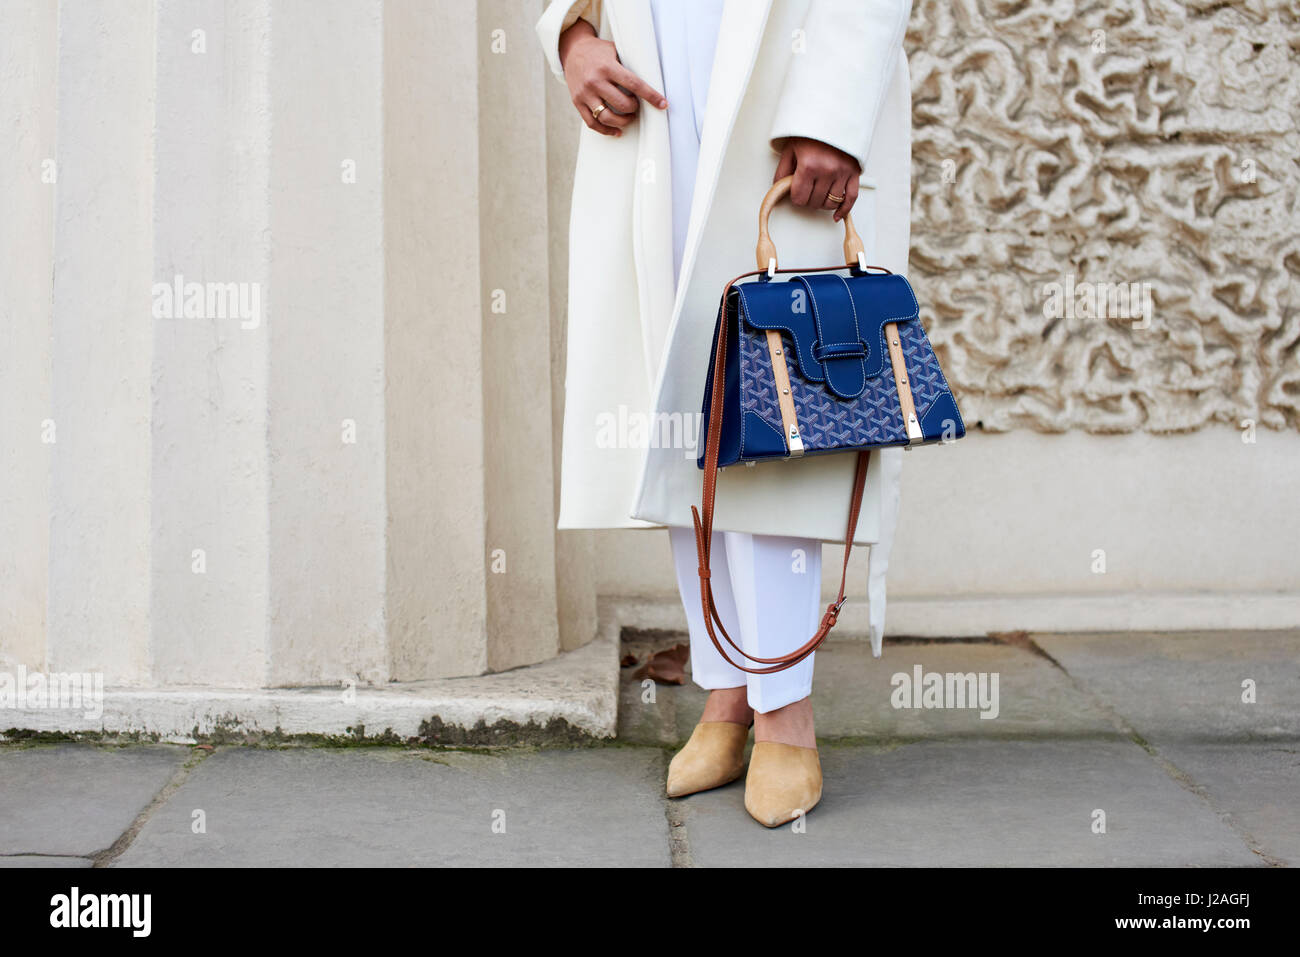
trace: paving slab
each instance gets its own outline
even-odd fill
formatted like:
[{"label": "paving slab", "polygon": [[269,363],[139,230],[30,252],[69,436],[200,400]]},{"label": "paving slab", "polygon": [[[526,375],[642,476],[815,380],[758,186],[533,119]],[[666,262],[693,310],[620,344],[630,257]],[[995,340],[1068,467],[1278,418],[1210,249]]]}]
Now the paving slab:
[{"label": "paving slab", "polygon": [[[156,810],[114,866],[544,866],[555,865],[666,866],[670,863],[668,828],[661,797],[664,757],[659,750],[605,747],[564,751],[441,752],[388,749],[285,749],[220,748],[197,766],[165,805]],[[193,832],[201,811],[205,833]]]},{"label": "paving slab", "polygon": [[[1083,685],[1119,712],[1137,731],[1150,741],[1273,741],[1300,740],[1300,631],[1225,633],[1034,635],[1032,639]],[[1243,703],[1243,681],[1254,681],[1256,703]]]},{"label": "paving slab", "polygon": [[[874,658],[866,641],[833,642],[818,652],[813,698],[819,735],[830,739],[855,737],[896,739],[968,738],[1052,736],[1056,738],[1115,736],[1117,730],[1105,712],[1048,659],[1031,649],[988,641],[932,641],[886,644],[881,658]],[[918,707],[903,691],[915,687],[918,672],[924,681],[929,675],[987,675],[987,689],[996,691],[996,708],[974,707]]]},{"label": "paving slab", "polygon": [[[1024,647],[985,641],[933,641],[886,644],[881,658],[874,658],[866,641],[830,640],[816,654],[813,700],[819,739],[830,741],[846,738],[886,741],[951,737],[998,738],[1049,735],[1060,738],[1117,737],[1117,730],[1103,707],[1049,659]],[[651,702],[643,685],[629,676],[634,669],[626,669],[620,701],[620,738],[629,742],[676,746],[687,739],[702,710],[708,693],[691,683],[683,686],[656,686]],[[922,676],[933,674],[986,675],[997,680],[997,717],[981,718],[979,708],[895,707],[896,674],[914,681],[918,667]]]},{"label": "paving slab", "polygon": [[1300,746],[1293,743],[1256,743],[1252,742],[1208,743],[1177,741],[1162,745],[1157,751],[1204,791],[1211,805],[1225,814],[1235,827],[1246,835],[1251,843],[1275,862],[1300,867]]},{"label": "paving slab", "polygon": [[0,854],[93,855],[110,847],[154,798],[191,754],[189,748],[165,745],[134,745],[120,748],[80,744],[66,744],[54,746],[0,747]]},{"label": "paving slab", "polygon": [[[1251,866],[1265,863],[1201,799],[1172,780],[1134,743],[1112,740],[1037,741],[995,740],[922,741],[888,746],[834,745],[821,748],[826,783],[823,801],[805,819],[806,832],[797,834],[791,825],[769,831],[750,819],[743,807],[743,779],[725,788],[688,797],[678,803],[691,859],[696,866]],[[1092,833],[1094,810],[1105,811],[1106,834]]]},{"label": "paving slab", "polygon": [[[1164,758],[1204,790],[1209,801],[1266,854],[1279,862],[1300,863],[1300,666],[1300,631],[1224,633],[1034,635],[1034,640],[1086,688],[1111,707]],[[1243,701],[1243,681],[1254,681],[1255,703]]]},{"label": "paving slab", "polygon": [[35,855],[20,855],[18,856],[0,856],[0,868],[90,868],[93,862],[90,858],[74,857],[58,857]]}]

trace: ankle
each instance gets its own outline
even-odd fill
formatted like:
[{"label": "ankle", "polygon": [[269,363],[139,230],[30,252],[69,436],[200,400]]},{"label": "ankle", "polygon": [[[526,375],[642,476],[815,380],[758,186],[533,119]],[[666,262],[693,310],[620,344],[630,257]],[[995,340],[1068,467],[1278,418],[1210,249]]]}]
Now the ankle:
[{"label": "ankle", "polygon": [[808,748],[816,748],[816,738],[813,711],[810,698],[805,698],[778,709],[765,713],[755,713],[754,737],[756,742],[768,742],[781,743]]},{"label": "ankle", "polygon": [[736,688],[714,689],[710,694],[700,721],[705,722],[721,721],[749,725],[755,715],[747,702],[747,687],[741,686]]}]

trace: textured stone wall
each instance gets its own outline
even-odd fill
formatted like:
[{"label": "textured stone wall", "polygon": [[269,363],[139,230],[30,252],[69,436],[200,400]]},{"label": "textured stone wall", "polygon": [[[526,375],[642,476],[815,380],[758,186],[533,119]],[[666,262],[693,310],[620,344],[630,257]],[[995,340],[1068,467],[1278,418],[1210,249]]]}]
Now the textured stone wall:
[{"label": "textured stone wall", "polygon": [[[991,430],[1186,432],[1216,421],[1284,429],[1300,427],[1300,133],[1300,3],[1295,0],[1123,0],[1103,3],[1084,0],[915,0],[908,42],[914,97],[913,238],[911,269],[928,327],[969,422]],[[1073,314],[1045,315],[1053,283],[1148,283],[1152,307],[1149,320],[1090,315],[1082,298]]]}]

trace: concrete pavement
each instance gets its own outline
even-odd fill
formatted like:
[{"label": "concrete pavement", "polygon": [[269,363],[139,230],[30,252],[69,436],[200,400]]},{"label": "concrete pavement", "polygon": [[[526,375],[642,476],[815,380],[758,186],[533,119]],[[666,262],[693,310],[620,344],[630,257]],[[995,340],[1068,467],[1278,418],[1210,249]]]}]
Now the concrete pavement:
[{"label": "concrete pavement", "polygon": [[[808,865],[1191,865],[1268,866],[1300,863],[1300,632],[1157,635],[1034,635],[979,642],[893,642],[877,660],[861,642],[841,641],[818,653],[815,701],[826,781],[824,800],[798,828],[762,829],[743,810],[743,782],[675,802],[662,795],[665,764],[698,718],[704,694],[692,686],[644,685],[624,669],[617,741],[568,748],[274,747],[15,741],[0,746],[0,866],[443,865],[623,865],[627,866]],[[638,658],[682,639],[681,635],[629,633],[624,649]],[[975,693],[963,703],[953,697],[963,687]]]}]

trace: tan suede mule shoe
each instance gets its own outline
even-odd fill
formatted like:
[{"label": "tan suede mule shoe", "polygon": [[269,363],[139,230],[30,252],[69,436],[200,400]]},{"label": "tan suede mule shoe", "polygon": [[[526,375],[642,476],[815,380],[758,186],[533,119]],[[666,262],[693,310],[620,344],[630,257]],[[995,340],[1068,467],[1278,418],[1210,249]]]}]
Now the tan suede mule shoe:
[{"label": "tan suede mule shoe", "polygon": [[745,804],[747,811],[760,823],[769,828],[778,827],[811,810],[821,800],[823,781],[817,748],[808,748],[776,742],[756,742],[752,751],[746,783]]},{"label": "tan suede mule shoe", "polygon": [[697,724],[685,746],[673,757],[668,770],[666,789],[669,797],[679,797],[722,786],[740,777],[744,770],[744,751],[749,733],[749,725],[730,722],[702,722]]}]

